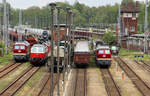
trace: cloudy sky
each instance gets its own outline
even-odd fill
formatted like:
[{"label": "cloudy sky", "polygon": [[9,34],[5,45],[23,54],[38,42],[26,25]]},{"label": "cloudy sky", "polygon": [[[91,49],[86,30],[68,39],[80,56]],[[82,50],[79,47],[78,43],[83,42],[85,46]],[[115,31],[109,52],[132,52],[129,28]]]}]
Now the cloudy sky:
[{"label": "cloudy sky", "polygon": [[[73,4],[76,0],[5,0],[8,2],[12,5],[13,8],[16,8],[25,9],[32,6],[37,6],[41,7],[46,5],[47,4],[51,2],[57,2],[57,1],[61,2],[65,2],[66,1],[70,3],[71,4]],[[91,6],[95,6],[95,7],[103,5],[110,4],[120,3],[122,1],[120,0],[78,0],[80,3],[84,3],[86,5]],[[144,0],[135,0],[138,1],[146,1]],[[1,3],[3,1],[1,0],[0,0]]]}]

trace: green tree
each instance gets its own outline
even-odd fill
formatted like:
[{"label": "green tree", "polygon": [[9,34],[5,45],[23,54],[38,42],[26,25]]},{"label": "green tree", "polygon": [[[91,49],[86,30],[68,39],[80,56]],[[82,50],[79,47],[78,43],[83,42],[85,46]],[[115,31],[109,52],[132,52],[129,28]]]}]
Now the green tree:
[{"label": "green tree", "polygon": [[106,43],[110,45],[116,42],[116,35],[114,33],[110,32],[106,32],[102,38],[102,40]]}]

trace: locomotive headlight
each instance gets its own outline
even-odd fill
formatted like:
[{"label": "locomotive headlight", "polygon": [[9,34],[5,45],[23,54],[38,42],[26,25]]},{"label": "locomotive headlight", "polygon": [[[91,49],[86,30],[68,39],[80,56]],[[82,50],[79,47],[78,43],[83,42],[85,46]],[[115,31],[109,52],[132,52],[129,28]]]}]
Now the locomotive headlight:
[{"label": "locomotive headlight", "polygon": [[103,55],[103,57],[106,57],[106,55]]}]

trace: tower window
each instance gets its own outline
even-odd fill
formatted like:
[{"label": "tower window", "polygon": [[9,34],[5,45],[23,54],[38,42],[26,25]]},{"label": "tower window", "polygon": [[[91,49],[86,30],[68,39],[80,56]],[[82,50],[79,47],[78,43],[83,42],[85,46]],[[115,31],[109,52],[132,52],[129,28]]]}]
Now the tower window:
[{"label": "tower window", "polygon": [[135,31],[135,27],[133,26],[131,26],[130,29],[131,32],[134,32]]}]

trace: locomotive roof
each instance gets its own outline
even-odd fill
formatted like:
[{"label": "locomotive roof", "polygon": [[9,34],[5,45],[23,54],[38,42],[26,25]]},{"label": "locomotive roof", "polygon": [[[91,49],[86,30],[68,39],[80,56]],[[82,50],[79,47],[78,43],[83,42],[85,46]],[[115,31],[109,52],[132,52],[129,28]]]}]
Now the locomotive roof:
[{"label": "locomotive roof", "polygon": [[22,44],[27,46],[31,45],[26,41],[18,41],[20,42],[16,42],[15,45],[20,44]]},{"label": "locomotive roof", "polygon": [[99,45],[95,48],[98,49],[110,49],[109,46],[105,46]]},{"label": "locomotive roof", "polygon": [[75,52],[90,52],[89,48],[89,44],[88,41],[81,41],[77,42],[75,49]]},{"label": "locomotive roof", "polygon": [[33,47],[46,47],[42,44],[34,44]]}]

